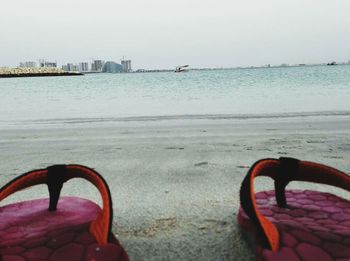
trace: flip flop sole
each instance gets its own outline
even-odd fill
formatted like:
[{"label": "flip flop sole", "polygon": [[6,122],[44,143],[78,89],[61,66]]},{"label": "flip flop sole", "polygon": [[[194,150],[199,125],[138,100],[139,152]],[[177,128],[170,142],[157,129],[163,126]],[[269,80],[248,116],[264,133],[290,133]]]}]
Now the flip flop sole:
[{"label": "flip flop sole", "polygon": [[44,260],[60,261],[91,260],[99,261],[106,260],[122,260],[128,256],[113,235],[111,242],[104,246],[99,246],[96,242],[95,238],[89,233],[89,225],[101,211],[100,207],[94,203],[88,200],[75,197],[61,197],[59,201],[57,210],[53,212],[48,211],[49,199],[40,199],[21,202],[0,207],[0,255],[3,261],[12,261],[33,260],[37,261]]},{"label": "flip flop sole", "polygon": [[334,260],[341,261],[350,260],[350,202],[342,198],[328,193],[306,190],[286,190],[286,197],[288,204],[288,208],[279,208],[276,203],[275,195],[275,191],[265,191],[256,193],[256,203],[261,213],[274,223],[280,233],[280,247],[278,252],[274,252],[261,246],[261,239],[256,230],[255,224],[251,221],[242,208],[240,208],[238,216],[238,222],[243,230],[249,234],[251,238],[255,241],[256,247],[257,260],[262,260],[271,261],[278,260],[323,261]]}]

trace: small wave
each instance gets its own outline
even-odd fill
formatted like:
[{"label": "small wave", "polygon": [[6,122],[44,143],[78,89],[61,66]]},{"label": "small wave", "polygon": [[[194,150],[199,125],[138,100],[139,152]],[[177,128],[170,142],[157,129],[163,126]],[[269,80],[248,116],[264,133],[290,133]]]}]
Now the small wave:
[{"label": "small wave", "polygon": [[343,116],[350,116],[350,111],[320,111],[318,112],[303,112],[281,113],[248,114],[199,114],[177,115],[142,116],[118,117],[108,117],[64,118],[48,119],[28,120],[17,122],[17,124],[51,125],[62,124],[82,124],[97,123],[120,122],[151,122],[164,121],[187,120],[245,120],[256,119],[293,118],[316,117]]}]

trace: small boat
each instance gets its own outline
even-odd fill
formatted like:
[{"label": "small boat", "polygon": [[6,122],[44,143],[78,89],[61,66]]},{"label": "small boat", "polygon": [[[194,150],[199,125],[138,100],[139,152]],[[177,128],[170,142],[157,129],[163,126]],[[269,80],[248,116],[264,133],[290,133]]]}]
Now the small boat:
[{"label": "small boat", "polygon": [[334,61],[330,63],[327,63],[328,66],[333,66],[338,64]]},{"label": "small boat", "polygon": [[187,72],[190,70],[188,69],[189,65],[184,65],[182,66],[177,66],[174,72]]}]

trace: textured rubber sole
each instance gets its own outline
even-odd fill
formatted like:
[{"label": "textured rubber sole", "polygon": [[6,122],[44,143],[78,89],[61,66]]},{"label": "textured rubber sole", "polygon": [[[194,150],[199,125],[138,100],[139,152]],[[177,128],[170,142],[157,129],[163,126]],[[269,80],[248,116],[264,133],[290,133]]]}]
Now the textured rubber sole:
[{"label": "textured rubber sole", "polygon": [[257,204],[260,212],[276,225],[280,235],[280,248],[278,252],[273,252],[261,246],[261,239],[257,233],[255,225],[244,212],[241,207],[238,216],[238,221],[243,231],[248,233],[255,243],[257,260],[272,261],[279,260],[292,261],[296,260],[303,261],[327,261],[334,260],[341,261],[350,260],[350,202],[346,200],[331,194],[314,191],[288,190],[286,193],[288,208],[280,208],[276,206],[275,191],[264,191],[256,194]]},{"label": "textured rubber sole", "polygon": [[112,242],[102,247],[97,244],[95,239],[89,234],[89,224],[101,211],[100,207],[91,201],[75,197],[62,197],[59,201],[57,210],[53,212],[48,212],[48,199],[41,199],[28,201],[7,205],[0,208],[0,261],[42,261],[40,260],[65,261],[92,260],[97,261],[120,260],[128,260],[125,252],[117,240],[112,235]]}]

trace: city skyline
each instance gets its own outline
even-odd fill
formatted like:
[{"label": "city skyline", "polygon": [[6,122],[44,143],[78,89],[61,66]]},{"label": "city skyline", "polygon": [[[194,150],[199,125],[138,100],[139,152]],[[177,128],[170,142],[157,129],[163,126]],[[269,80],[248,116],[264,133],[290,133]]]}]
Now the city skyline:
[{"label": "city skyline", "polygon": [[134,61],[133,68],[155,69],[172,68],[178,65],[187,64],[197,68],[210,67],[231,67],[270,64],[320,63],[326,61],[346,61],[350,59],[350,52],[348,48],[350,44],[350,17],[348,13],[350,2],[345,0],[330,1],[292,0],[279,1],[275,0],[260,1],[254,0],[247,1],[239,0],[233,1],[223,0],[215,1],[181,0],[177,1],[153,0],[145,2],[140,0],[124,1],[103,0],[99,1],[73,1],[63,0],[58,2],[39,0],[29,2],[18,0],[5,0],[0,11],[0,22],[2,26],[2,38],[0,44],[0,66],[16,66],[20,60],[31,60],[35,57],[44,57],[48,60],[56,60],[61,64],[67,61],[77,62],[92,58],[119,61],[124,55]]},{"label": "city skyline", "polygon": [[93,60],[89,62],[83,61],[76,63],[72,63],[70,62],[62,64],[58,64],[57,61],[50,61],[43,59],[39,59],[38,62],[34,61],[23,61],[18,64],[20,65],[13,68],[19,67],[26,68],[52,67],[61,68],[67,72],[107,72],[111,73],[122,72],[133,72],[131,64],[131,60],[123,58],[123,60],[121,60],[119,64],[114,61],[109,60],[105,61],[100,59]]}]

